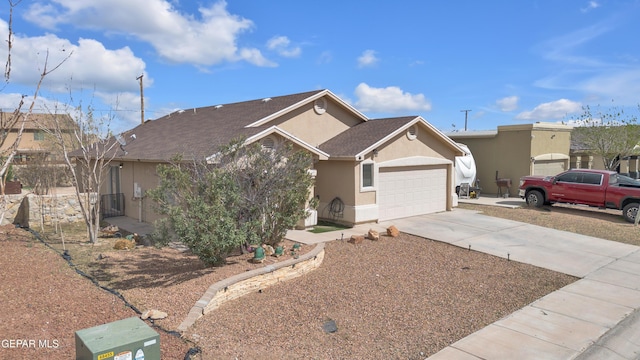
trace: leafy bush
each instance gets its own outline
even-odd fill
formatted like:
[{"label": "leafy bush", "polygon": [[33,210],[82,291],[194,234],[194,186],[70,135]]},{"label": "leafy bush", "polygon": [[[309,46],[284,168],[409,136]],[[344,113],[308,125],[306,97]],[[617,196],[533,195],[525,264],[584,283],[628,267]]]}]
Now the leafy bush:
[{"label": "leafy bush", "polygon": [[281,242],[287,230],[292,229],[300,219],[308,215],[304,205],[308,199],[312,179],[307,170],[312,166],[311,157],[305,152],[293,150],[291,146],[282,146],[271,149],[264,149],[258,144],[243,145],[243,141],[237,140],[225,146],[214,156],[208,160],[186,162],[179,155],[169,164],[159,165],[157,171],[160,178],[160,185],[146,193],[157,203],[156,210],[167,217],[155,225],[159,232],[153,237],[165,243],[169,240],[168,234],[173,233],[203,261],[211,265],[222,265],[230,253],[242,245],[268,244],[274,246]]}]

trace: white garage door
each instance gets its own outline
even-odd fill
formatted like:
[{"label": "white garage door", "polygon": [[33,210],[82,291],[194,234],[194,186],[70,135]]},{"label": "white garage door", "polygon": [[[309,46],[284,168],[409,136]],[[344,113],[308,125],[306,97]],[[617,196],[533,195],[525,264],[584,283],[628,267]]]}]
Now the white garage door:
[{"label": "white garage door", "polygon": [[564,171],[565,171],[565,161],[563,160],[557,161],[559,160],[545,160],[543,161],[536,161],[534,164],[534,175],[555,175]]},{"label": "white garage door", "polygon": [[418,166],[398,168],[379,168],[379,179],[378,195],[379,217],[381,221],[442,211],[446,210],[447,185],[446,187],[447,172],[446,167]]}]

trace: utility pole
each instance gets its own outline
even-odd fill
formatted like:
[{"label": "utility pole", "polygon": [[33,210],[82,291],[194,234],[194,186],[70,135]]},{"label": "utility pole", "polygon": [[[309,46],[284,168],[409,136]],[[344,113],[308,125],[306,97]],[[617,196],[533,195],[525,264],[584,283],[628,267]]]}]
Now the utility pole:
[{"label": "utility pole", "polygon": [[464,130],[467,131],[467,126],[468,112],[473,111],[471,110],[461,110],[461,112],[465,112],[465,123]]},{"label": "utility pole", "polygon": [[139,80],[140,84],[141,104],[141,124],[144,124],[144,103],[143,84],[143,78],[144,74],[143,74],[138,77],[135,79]]}]

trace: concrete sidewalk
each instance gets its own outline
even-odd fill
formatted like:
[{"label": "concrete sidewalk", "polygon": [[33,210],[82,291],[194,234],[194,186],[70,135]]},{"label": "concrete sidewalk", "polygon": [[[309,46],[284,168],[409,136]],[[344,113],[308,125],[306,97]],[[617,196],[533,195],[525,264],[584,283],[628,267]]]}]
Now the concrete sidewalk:
[{"label": "concrete sidewalk", "polygon": [[[369,228],[382,231],[392,224],[397,226],[400,231],[474,250],[576,276],[579,280],[536,301],[531,304],[456,342],[429,358],[434,360],[501,359],[640,359],[640,247],[620,243],[487,216],[468,210],[456,209],[452,211],[372,224],[360,225],[348,230],[318,234],[302,231],[289,232],[287,238],[305,243],[315,243],[343,238],[347,239],[353,234],[365,234]],[[487,198],[488,202],[517,202],[521,199],[495,199]],[[504,204],[504,206],[520,206],[516,204]]]}]

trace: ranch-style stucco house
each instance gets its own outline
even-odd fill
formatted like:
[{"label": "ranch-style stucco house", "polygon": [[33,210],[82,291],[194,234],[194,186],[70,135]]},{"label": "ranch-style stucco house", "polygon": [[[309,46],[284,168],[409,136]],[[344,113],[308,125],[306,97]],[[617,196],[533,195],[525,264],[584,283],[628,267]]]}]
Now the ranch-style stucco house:
[{"label": "ranch-style stucco house", "polygon": [[185,158],[206,158],[216,153],[216,148],[238,137],[246,139],[246,143],[258,142],[267,147],[280,142],[291,142],[295,147],[309,152],[314,158],[315,184],[311,194],[319,199],[316,217],[351,224],[381,221],[427,213],[451,210],[457,201],[454,183],[454,160],[464,152],[456,143],[419,116],[378,119],[370,119],[327,89],[288,95],[177,111],[155,120],[147,121],[122,135],[126,143],[112,161],[107,180],[101,190],[104,216],[126,216],[150,223],[158,218],[149,200],[144,197],[144,191],[158,185],[156,166],[180,154]]}]

